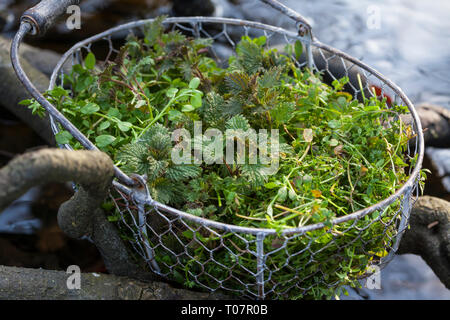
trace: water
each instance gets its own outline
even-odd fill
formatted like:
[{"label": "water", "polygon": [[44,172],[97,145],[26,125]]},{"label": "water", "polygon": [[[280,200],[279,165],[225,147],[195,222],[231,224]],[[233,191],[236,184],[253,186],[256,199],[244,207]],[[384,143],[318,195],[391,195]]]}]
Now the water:
[{"label": "water", "polygon": [[[309,0],[286,0],[280,1],[303,15],[312,24],[314,35],[321,41],[337,48],[363,61],[389,78],[401,87],[414,104],[429,102],[450,108],[450,1],[446,0],[427,1],[415,0],[381,0],[377,1],[363,0],[323,0],[319,1]],[[245,18],[262,21],[291,29],[295,27],[292,21],[277,14],[266,6],[253,1],[243,4],[241,12]]]}]

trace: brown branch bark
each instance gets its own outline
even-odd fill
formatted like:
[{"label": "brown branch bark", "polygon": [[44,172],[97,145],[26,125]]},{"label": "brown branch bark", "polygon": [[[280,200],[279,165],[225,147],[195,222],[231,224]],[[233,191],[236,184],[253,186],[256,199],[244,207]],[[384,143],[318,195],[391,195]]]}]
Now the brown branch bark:
[{"label": "brown branch bark", "polygon": [[58,182],[75,181],[83,186],[94,195],[98,194],[97,188],[102,188],[109,183],[113,175],[113,165],[111,160],[106,154],[95,151],[72,151],[56,149],[44,149],[34,152],[26,153],[14,159],[0,170],[0,211],[1,211],[30,188],[34,186],[49,182]]},{"label": "brown branch bark", "polygon": [[424,133],[424,139],[427,146],[442,148],[450,148],[450,110],[443,107],[429,104],[422,104],[418,106],[417,110],[421,119],[422,127],[427,129]]},{"label": "brown branch bark", "polygon": [[80,289],[68,289],[67,284],[68,277],[71,275],[63,271],[59,271],[10,267],[0,266],[0,300],[10,299],[11,300],[68,300],[212,300],[223,299],[226,297],[218,293],[207,293],[175,288],[164,282],[143,282],[124,277],[104,274],[82,273],[81,278]]},{"label": "brown branch bark", "polygon": [[125,246],[114,226],[108,222],[100,206],[107,195],[113,175],[113,164],[110,158],[104,153],[97,151],[72,151],[57,149],[43,149],[38,151],[24,154],[14,159],[0,170],[0,212],[13,201],[33,186],[50,182],[60,182],[73,181],[81,186],[72,198],[61,206],[58,215],[58,223],[63,232],[69,236],[75,238],[87,236],[93,240],[103,257],[107,269],[113,274],[130,276],[141,279],[154,279],[153,274],[141,272],[137,266],[132,263]]},{"label": "brown branch bark", "polygon": [[[416,109],[422,124],[425,144],[427,146],[442,148],[450,148],[450,110],[443,107],[425,103],[417,106]],[[413,118],[409,115],[403,115],[402,118],[407,124],[411,124]]]},{"label": "brown branch bark", "polygon": [[450,202],[437,198],[428,196],[424,196],[419,198],[411,212],[410,223],[410,227],[405,233],[401,241],[398,254],[412,253],[421,256],[434,272],[445,286],[450,290]]},{"label": "brown branch bark", "polygon": [[[18,79],[15,73],[10,60],[10,41],[0,36],[0,73],[1,77],[0,86],[0,105],[5,108],[29,126],[42,138],[50,145],[55,145],[55,142],[48,117],[42,119],[32,114],[30,110],[24,106],[18,105],[20,101],[30,98],[30,94],[26,90],[23,85]],[[26,59],[21,59],[23,68],[37,89],[43,92],[48,88],[49,80],[43,73],[34,67]],[[31,57],[33,51],[27,45],[23,45],[21,52]],[[36,52],[33,57],[37,57]],[[44,64],[42,61],[40,64]]]}]

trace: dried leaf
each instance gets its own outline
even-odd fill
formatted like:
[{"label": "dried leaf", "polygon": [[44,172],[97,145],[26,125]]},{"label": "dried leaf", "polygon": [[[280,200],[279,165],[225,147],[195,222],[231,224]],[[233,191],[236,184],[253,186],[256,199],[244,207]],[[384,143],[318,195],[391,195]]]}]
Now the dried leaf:
[{"label": "dried leaf", "polygon": [[322,194],[320,190],[312,190],[311,192],[314,197],[317,198],[321,197],[322,195]]},{"label": "dried leaf", "polygon": [[333,149],[333,151],[336,156],[340,156],[343,152],[343,145],[341,144],[337,146]]},{"label": "dried leaf", "polygon": [[312,129],[306,128],[308,129],[304,129],[303,133],[303,137],[305,141],[309,143],[312,142],[313,138],[313,133]]}]

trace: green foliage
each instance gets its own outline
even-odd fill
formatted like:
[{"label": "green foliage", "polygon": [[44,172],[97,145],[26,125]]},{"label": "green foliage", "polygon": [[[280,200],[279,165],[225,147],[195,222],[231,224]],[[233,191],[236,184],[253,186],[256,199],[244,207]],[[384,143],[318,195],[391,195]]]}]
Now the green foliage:
[{"label": "green foliage", "polygon": [[[73,95],[59,87],[46,93],[47,98],[77,127],[102,150],[108,153],[123,171],[147,176],[148,186],[153,198],[197,216],[245,227],[273,228],[279,231],[322,222],[326,227],[289,241],[286,251],[277,251],[266,261],[281,270],[272,275],[273,283],[278,282],[281,289],[289,289],[293,269],[308,279],[303,285],[312,287],[307,297],[320,298],[333,296],[335,289],[345,284],[354,284],[355,279],[364,273],[369,263],[385,255],[385,248],[395,233],[395,223],[390,223],[399,204],[392,204],[374,224],[375,217],[366,216],[358,221],[356,227],[348,223],[331,225],[333,219],[370,206],[394,193],[407,179],[405,146],[413,134],[397,116],[406,110],[401,106],[386,107],[386,102],[375,97],[359,102],[342,90],[348,78],[335,80],[330,87],[321,81],[321,75],[297,69],[291,57],[299,57],[304,49],[299,41],[286,48],[286,55],[267,49],[265,37],[255,38],[243,37],[236,47],[236,55],[230,58],[228,68],[219,68],[209,54],[212,39],[191,39],[176,31],[164,32],[163,17],[144,28],[144,40],[131,35],[115,60],[104,67],[97,66],[95,57],[91,52],[84,58],[84,65],[75,65],[70,75],[65,77],[65,84],[72,88]],[[250,133],[252,129],[268,129],[268,146],[257,146],[258,153],[267,155],[270,163],[250,163],[250,154],[246,152],[244,163],[175,164],[171,157],[172,148],[180,141],[172,141],[171,132],[183,127],[192,135],[194,131],[194,121],[202,121],[203,129],[214,128],[224,131],[230,129]],[[181,247],[177,256],[171,256],[158,246],[156,260],[170,265],[171,259],[180,260],[194,272],[198,266],[193,259],[208,261],[210,253],[205,249],[218,243],[214,236],[185,230],[176,235],[185,240],[196,239],[203,244],[187,249],[193,251],[189,257]],[[256,270],[256,260],[249,252],[235,257],[226,250],[217,250],[215,259],[223,263],[237,263],[251,270]],[[198,137],[187,143],[194,147],[189,155],[193,160],[197,149],[208,150],[205,159],[223,160],[210,149],[212,142]],[[277,157],[271,141],[271,128],[279,131],[279,162],[276,171],[269,170]],[[225,281],[228,271],[212,263],[205,272]],[[67,131],[61,131],[56,137],[58,143],[81,147]],[[180,266],[172,276],[193,286],[193,278]],[[275,250],[281,239],[268,237],[264,243],[265,253]],[[307,263],[312,260],[310,253],[318,251],[313,260],[320,262],[320,272],[325,272],[327,286],[317,277],[319,265]],[[246,248],[243,239],[229,234],[226,238],[234,240],[226,246]],[[23,101],[36,113],[43,115],[43,110],[34,100]],[[224,134],[221,138],[224,156],[228,135]],[[242,142],[248,151],[251,142],[246,139],[232,141]],[[305,298],[293,289],[290,297]],[[203,278],[211,288],[218,284]],[[241,270],[243,279],[248,279],[249,273]],[[291,271],[286,266],[286,259],[290,259]],[[292,259],[288,255],[303,251]],[[390,120],[389,128],[381,125]]]}]

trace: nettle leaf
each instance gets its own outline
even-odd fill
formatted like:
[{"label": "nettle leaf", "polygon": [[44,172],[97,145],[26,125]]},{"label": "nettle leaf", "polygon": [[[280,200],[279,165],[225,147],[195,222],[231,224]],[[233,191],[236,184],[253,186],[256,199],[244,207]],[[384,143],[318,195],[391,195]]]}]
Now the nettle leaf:
[{"label": "nettle leaf", "polygon": [[148,44],[153,45],[156,41],[159,37],[160,38],[163,32],[164,28],[162,22],[168,17],[166,16],[160,16],[156,18],[155,19],[155,20],[149,24],[146,24],[144,27],[145,43]]},{"label": "nettle leaf", "polygon": [[250,88],[250,77],[246,73],[240,72],[235,72],[228,74],[225,79],[225,82],[230,92],[235,94],[239,94],[246,91]]},{"label": "nettle leaf", "polygon": [[[168,119],[171,121],[180,121],[183,117],[183,113],[177,110],[170,110],[168,114]],[[190,112],[188,111],[182,111],[185,112]]]},{"label": "nettle leaf", "polygon": [[257,72],[263,65],[263,59],[262,52],[260,46],[247,37],[245,37],[237,44],[236,50],[238,58],[237,58],[239,62],[246,72],[251,75]]},{"label": "nettle leaf", "polygon": [[265,72],[263,76],[260,77],[258,81],[260,86],[264,88],[271,88],[280,84],[280,78],[282,70],[281,66],[280,68],[275,66]]},{"label": "nettle leaf", "polygon": [[248,120],[242,115],[237,115],[233,117],[226,122],[226,128],[232,130],[243,130],[244,132],[250,129],[250,126]]},{"label": "nettle leaf", "polygon": [[146,56],[146,57],[141,58],[138,63],[135,64],[129,71],[127,76],[129,77],[127,78],[131,78],[137,74],[139,70],[144,69],[146,69],[143,67],[146,67],[154,65],[154,61],[150,56]]},{"label": "nettle leaf", "polygon": [[296,110],[295,103],[291,102],[286,102],[279,104],[270,110],[271,117],[278,123],[282,123],[283,124],[289,122],[293,117],[295,115],[294,112]]},{"label": "nettle leaf", "polygon": [[215,92],[211,92],[206,95],[205,101],[199,110],[202,117],[206,124],[211,127],[220,129],[224,129],[225,120],[229,117],[224,117],[224,113],[227,111],[227,106],[224,98],[219,94]]},{"label": "nettle leaf", "polygon": [[242,176],[248,179],[248,181],[252,187],[256,187],[263,186],[267,180],[269,176],[269,172],[267,166],[259,164],[245,164],[241,165],[241,172]]},{"label": "nettle leaf", "polygon": [[200,176],[202,171],[200,167],[195,165],[175,165],[168,168],[165,175],[167,178],[173,181],[183,181],[199,177]]}]

